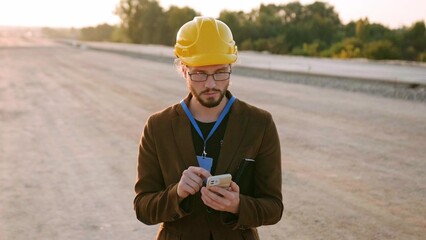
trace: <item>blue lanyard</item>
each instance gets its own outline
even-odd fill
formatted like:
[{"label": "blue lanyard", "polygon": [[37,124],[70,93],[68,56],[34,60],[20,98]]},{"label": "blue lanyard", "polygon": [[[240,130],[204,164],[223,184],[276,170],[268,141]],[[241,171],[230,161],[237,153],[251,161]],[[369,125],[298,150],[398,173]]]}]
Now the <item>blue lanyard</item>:
[{"label": "blue lanyard", "polygon": [[190,111],[184,101],[182,99],[180,103],[184,110],[191,123],[197,132],[204,142],[204,146],[202,155],[204,156],[202,157],[206,157],[207,154],[205,150],[206,150],[206,144],[208,140],[213,134],[216,130],[226,115],[229,111],[236,98],[235,96],[232,96],[221,113],[218,119],[211,130],[206,139],[204,137],[199,127]]}]

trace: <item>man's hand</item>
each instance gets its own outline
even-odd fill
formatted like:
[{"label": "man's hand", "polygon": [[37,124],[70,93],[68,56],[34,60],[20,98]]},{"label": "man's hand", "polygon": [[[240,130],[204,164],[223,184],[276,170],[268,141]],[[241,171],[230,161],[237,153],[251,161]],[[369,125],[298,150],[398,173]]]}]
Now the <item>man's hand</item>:
[{"label": "man's hand", "polygon": [[203,185],[203,180],[207,178],[212,175],[208,172],[208,171],[202,168],[192,166],[185,170],[184,170],[181,178],[178,184],[177,189],[177,193],[180,198],[183,199],[190,195],[193,195],[200,190]]},{"label": "man's hand", "polygon": [[239,186],[235,182],[231,182],[230,188],[226,189],[219,187],[215,186],[208,188],[202,186],[201,192],[202,196],[201,197],[204,203],[211,208],[220,211],[224,211],[229,212],[235,214],[239,214],[239,205],[240,201],[239,196]]}]

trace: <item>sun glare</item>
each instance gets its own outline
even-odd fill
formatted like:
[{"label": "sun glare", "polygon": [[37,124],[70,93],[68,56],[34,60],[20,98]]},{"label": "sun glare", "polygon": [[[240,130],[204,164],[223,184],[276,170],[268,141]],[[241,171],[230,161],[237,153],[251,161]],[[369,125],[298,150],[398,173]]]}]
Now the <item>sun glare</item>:
[{"label": "sun glare", "polygon": [[[93,26],[104,23],[115,24],[119,23],[119,18],[113,13],[120,0],[75,0],[71,1],[67,0],[21,0],[17,1],[11,0],[0,0],[0,26],[33,26],[64,27],[80,27]],[[343,22],[346,23],[352,20],[368,17],[370,21],[380,23],[392,28],[410,25],[416,21],[422,20],[426,20],[426,1],[414,0],[396,0],[382,1],[360,0],[355,3],[345,0],[327,0],[333,6]],[[218,0],[212,1],[190,0],[159,0],[160,5],[166,10],[172,5],[181,7],[188,6],[206,16],[218,17],[220,12],[225,9],[232,11],[242,11],[247,12],[260,6],[260,3],[286,4],[294,0],[281,1],[283,0],[252,0],[240,1]],[[309,4],[314,2],[314,0],[299,0],[303,4]]]},{"label": "sun glare", "polygon": [[111,24],[115,24],[119,22],[118,17],[113,12],[119,0],[110,0],[94,1],[76,0],[70,1],[60,0],[16,1],[7,0],[0,3],[0,26],[34,26],[65,27],[79,27],[90,26],[100,24],[105,22]]}]

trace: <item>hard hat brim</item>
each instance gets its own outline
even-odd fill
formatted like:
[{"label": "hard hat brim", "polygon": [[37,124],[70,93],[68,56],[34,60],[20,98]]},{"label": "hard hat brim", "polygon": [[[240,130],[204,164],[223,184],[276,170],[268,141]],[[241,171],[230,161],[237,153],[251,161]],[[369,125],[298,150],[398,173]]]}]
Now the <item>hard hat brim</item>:
[{"label": "hard hat brim", "polygon": [[237,55],[235,54],[210,54],[206,55],[201,55],[189,57],[180,57],[181,61],[186,65],[191,66],[200,66],[215,65],[226,64],[230,64],[234,63],[237,59]]}]

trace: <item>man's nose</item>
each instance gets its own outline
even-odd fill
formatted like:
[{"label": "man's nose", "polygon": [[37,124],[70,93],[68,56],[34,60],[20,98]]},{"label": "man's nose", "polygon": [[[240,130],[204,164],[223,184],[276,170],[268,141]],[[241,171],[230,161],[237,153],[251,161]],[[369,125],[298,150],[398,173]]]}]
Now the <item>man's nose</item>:
[{"label": "man's nose", "polygon": [[213,75],[209,75],[207,78],[206,82],[205,83],[205,87],[208,88],[214,88],[216,86],[216,82],[213,77]]}]

